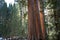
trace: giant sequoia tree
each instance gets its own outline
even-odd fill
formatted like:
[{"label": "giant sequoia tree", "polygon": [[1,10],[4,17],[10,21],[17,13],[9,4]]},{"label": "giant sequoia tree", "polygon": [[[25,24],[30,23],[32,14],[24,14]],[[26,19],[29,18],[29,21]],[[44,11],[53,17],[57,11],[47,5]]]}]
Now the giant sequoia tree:
[{"label": "giant sequoia tree", "polygon": [[[41,0],[28,0],[28,40],[45,40],[45,31],[44,24],[44,20],[43,7],[43,1]],[[39,9],[40,7],[40,11]]]}]

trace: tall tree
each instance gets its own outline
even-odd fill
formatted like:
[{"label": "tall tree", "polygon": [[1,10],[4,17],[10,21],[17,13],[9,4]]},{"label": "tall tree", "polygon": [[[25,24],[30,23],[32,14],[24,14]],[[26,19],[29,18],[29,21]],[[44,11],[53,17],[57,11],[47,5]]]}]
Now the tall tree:
[{"label": "tall tree", "polygon": [[0,0],[0,32],[3,37],[6,37],[7,33],[7,31],[6,28],[7,30],[6,23],[6,17],[7,9],[7,5],[4,0]]},{"label": "tall tree", "polygon": [[39,0],[39,5],[40,11],[39,9],[40,13],[40,21],[41,25],[42,37],[43,39],[41,40],[45,40],[46,35],[44,34],[46,34],[45,27],[45,23],[44,19],[45,21],[44,16],[44,1],[43,0]]},{"label": "tall tree", "polygon": [[[28,20],[27,22],[28,17],[27,12],[28,9],[26,8],[28,8],[27,5],[28,7],[27,3],[28,5],[27,0],[17,0],[20,8],[20,22],[21,20],[20,24],[22,24],[20,26],[23,32],[22,35],[24,37],[27,37],[27,26]],[[25,35],[26,36],[24,36],[24,35]]]},{"label": "tall tree", "polygon": [[11,11],[10,12],[10,21],[9,25],[11,28],[10,36],[19,36],[20,34],[20,29],[21,31],[20,24],[20,16],[19,12],[20,14],[19,7],[18,3],[16,4],[15,4],[12,6],[11,7],[9,6]]},{"label": "tall tree", "polygon": [[[41,2],[43,1],[39,0],[41,1],[37,0],[28,0],[28,31],[29,29],[28,34],[28,40],[45,40],[45,31],[44,24],[43,11],[43,7],[42,9],[43,5]],[[41,12],[39,12],[39,7],[40,9]],[[37,5],[40,4],[39,6]],[[39,13],[40,13],[40,14],[39,15]]]}]

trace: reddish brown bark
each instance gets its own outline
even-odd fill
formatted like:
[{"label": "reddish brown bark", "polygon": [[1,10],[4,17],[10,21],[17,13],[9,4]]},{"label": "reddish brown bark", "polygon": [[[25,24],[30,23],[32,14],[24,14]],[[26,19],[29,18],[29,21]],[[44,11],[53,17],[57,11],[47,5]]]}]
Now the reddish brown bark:
[{"label": "reddish brown bark", "polygon": [[41,40],[45,40],[45,32],[46,34],[45,30],[44,19],[44,9],[43,0],[39,0],[39,3],[40,7],[39,5],[40,9],[40,21],[42,33],[41,34],[43,35],[41,35],[43,39]]},{"label": "reddish brown bark", "polygon": [[[44,38],[45,36],[44,36],[45,35],[44,32],[46,31],[44,29],[43,27],[44,27],[44,21],[43,21],[44,19],[40,19],[43,18],[43,15],[40,18],[39,7],[38,7],[38,2],[39,2],[38,0],[28,0],[28,40],[44,40]],[[41,20],[41,21],[40,21]],[[42,23],[41,22],[42,22]],[[41,23],[41,24],[40,24]],[[42,29],[41,28],[42,28]],[[42,34],[43,33],[43,34]]]},{"label": "reddish brown bark", "polygon": [[34,17],[34,11],[33,13],[34,9],[33,10],[34,6],[34,1],[32,0],[28,0],[28,40],[33,40],[33,39],[35,35],[33,34],[35,34],[34,31],[35,25],[34,20],[35,22]]},{"label": "reddish brown bark", "polygon": [[41,23],[42,35],[43,40],[45,40],[45,31],[44,20],[44,16],[43,12],[40,12],[40,21]]}]

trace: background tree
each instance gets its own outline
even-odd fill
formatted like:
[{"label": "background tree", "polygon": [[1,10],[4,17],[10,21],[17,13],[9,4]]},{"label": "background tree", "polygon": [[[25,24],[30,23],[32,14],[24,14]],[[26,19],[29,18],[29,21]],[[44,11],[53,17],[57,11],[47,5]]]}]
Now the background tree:
[{"label": "background tree", "polygon": [[47,18],[46,21],[48,25],[45,27],[47,28],[48,40],[57,40],[56,35],[57,35],[56,30],[55,19],[54,15],[56,12],[55,13],[56,5],[56,0],[55,1],[53,0],[46,0],[45,4],[45,8],[46,14],[47,15],[46,18]]},{"label": "background tree", "polygon": [[6,25],[8,24],[6,24],[6,20],[7,10],[7,5],[4,0],[0,0],[0,32],[2,36],[2,37],[6,37],[8,33],[7,29],[8,31],[8,28]]}]

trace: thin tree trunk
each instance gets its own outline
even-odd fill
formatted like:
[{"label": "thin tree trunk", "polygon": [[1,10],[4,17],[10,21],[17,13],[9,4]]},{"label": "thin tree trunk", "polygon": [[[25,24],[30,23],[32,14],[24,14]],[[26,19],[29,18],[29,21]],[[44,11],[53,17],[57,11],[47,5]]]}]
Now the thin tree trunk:
[{"label": "thin tree trunk", "polygon": [[43,39],[41,40],[45,40],[45,32],[46,34],[45,30],[44,19],[44,9],[43,0],[39,0],[40,10],[40,22],[41,24],[42,36]]}]

